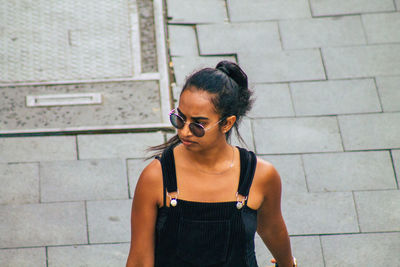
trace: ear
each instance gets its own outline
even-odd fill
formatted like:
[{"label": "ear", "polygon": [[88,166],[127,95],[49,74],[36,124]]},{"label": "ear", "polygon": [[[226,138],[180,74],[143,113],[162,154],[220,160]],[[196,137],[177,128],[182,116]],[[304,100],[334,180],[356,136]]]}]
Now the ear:
[{"label": "ear", "polygon": [[222,131],[225,133],[227,133],[234,125],[236,121],[236,117],[237,116],[234,115],[230,116],[225,119],[225,123],[222,127]]}]

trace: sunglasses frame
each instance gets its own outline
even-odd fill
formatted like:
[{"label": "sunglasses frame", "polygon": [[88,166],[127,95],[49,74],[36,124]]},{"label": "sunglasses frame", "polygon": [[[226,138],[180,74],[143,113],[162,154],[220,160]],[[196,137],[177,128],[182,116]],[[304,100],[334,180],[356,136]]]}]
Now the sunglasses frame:
[{"label": "sunglasses frame", "polygon": [[[217,122],[209,127],[207,128],[205,128],[202,124],[193,122],[189,123],[189,128],[193,135],[197,137],[203,137],[207,131],[211,129],[224,120],[226,118],[223,118]],[[173,126],[177,129],[183,129],[187,123],[187,121],[182,118],[177,112],[176,114],[177,109],[173,109],[169,114],[170,121]],[[175,126],[172,119],[172,116],[175,116],[183,122],[183,126],[180,128],[178,128],[176,124]],[[194,130],[193,132],[193,127],[196,127],[202,131],[200,135],[197,135]]]}]

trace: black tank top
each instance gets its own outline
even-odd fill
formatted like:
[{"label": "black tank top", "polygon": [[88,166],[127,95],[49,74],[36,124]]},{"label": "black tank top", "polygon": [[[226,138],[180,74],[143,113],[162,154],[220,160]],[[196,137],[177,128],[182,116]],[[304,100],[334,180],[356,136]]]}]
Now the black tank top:
[{"label": "black tank top", "polygon": [[[211,203],[195,202],[177,199],[176,206],[166,206],[166,192],[177,192],[177,186],[175,164],[172,146],[164,151],[160,160],[162,166],[164,189],[164,206],[159,208],[156,223],[155,258],[155,267],[257,267],[254,246],[254,237],[257,226],[257,211],[247,207],[247,198],[243,207],[239,209],[236,201]],[[254,153],[238,147],[240,154],[240,176],[238,194],[247,197],[253,180],[256,166],[256,157]]]}]

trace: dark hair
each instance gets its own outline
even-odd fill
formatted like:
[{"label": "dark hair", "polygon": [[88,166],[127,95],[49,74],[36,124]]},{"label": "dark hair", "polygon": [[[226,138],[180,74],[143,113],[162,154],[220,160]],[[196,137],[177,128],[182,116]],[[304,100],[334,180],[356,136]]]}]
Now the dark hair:
[{"label": "dark hair", "polygon": [[[247,76],[241,68],[236,63],[227,61],[222,61],[217,64],[215,68],[204,68],[192,74],[187,78],[180,95],[188,89],[202,90],[214,95],[212,102],[217,112],[221,115],[221,120],[233,115],[236,115],[236,121],[233,127],[240,142],[245,143],[239,132],[238,127],[242,118],[251,108],[253,102],[250,98],[252,94],[248,87],[248,83]],[[161,145],[152,147],[148,150],[155,151],[160,151],[171,145],[175,145],[180,143],[180,138],[176,135]],[[231,130],[226,133],[226,139],[229,140],[231,135]],[[227,122],[223,120],[219,124],[222,125]]]}]

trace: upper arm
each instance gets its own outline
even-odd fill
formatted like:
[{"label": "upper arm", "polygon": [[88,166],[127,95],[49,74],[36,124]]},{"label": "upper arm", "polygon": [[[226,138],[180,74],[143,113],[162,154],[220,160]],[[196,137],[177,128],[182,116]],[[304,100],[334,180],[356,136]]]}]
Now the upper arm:
[{"label": "upper arm", "polygon": [[161,166],[159,160],[153,160],[143,171],[139,178],[136,187],[132,204],[131,219],[131,246],[127,266],[154,266],[154,250],[155,228],[158,206],[160,202],[160,194],[162,195],[163,190]]},{"label": "upper arm", "polygon": [[262,204],[258,210],[258,214],[257,231],[261,237],[269,230],[273,230],[276,226],[280,226],[283,222],[281,210],[281,194],[282,188],[280,176],[279,174],[273,165],[265,161],[261,160],[259,164],[260,164],[262,190],[264,198]]}]

